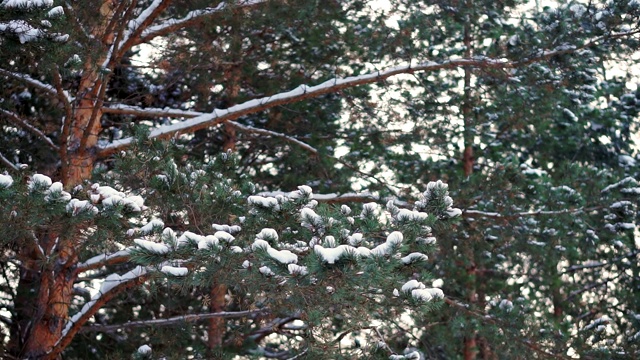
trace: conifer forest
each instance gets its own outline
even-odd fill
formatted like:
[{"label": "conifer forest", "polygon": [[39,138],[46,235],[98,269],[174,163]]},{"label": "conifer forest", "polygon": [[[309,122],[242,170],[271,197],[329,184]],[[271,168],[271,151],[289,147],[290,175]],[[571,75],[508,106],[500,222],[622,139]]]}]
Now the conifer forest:
[{"label": "conifer forest", "polygon": [[0,358],[9,360],[156,359],[387,359],[391,360],[640,359],[640,0],[0,0]]}]

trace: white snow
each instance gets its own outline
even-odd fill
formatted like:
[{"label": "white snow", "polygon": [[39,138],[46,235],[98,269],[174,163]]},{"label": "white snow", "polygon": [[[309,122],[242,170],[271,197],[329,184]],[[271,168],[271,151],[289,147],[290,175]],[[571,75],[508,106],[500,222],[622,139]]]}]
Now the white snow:
[{"label": "white snow", "polygon": [[288,264],[288,269],[290,274],[303,276],[308,274],[308,269],[306,266],[302,266],[295,264]]},{"label": "white snow", "polygon": [[139,354],[146,355],[151,353],[152,352],[152,348],[149,346],[145,344],[145,345],[140,346],[137,351]]},{"label": "white snow", "polygon": [[6,175],[0,174],[0,187],[4,188],[8,188],[9,187],[13,184],[13,180],[11,176],[10,175]]},{"label": "white snow", "polygon": [[91,310],[102,296],[117,286],[136,279],[146,274],[147,272],[144,267],[138,266],[123,275],[114,274],[116,273],[110,275],[102,282],[100,290],[86,303],[84,305],[81,310],[72,316],[66,324],[62,332],[62,336],[66,335],[73,325],[77,322],[87,313]]},{"label": "white snow", "polygon": [[618,156],[618,162],[623,166],[628,167],[632,167],[636,165],[636,160],[632,157],[628,155],[622,154]]},{"label": "white snow", "polygon": [[237,233],[241,231],[241,227],[237,225],[233,225],[233,226],[226,225],[212,224],[212,228],[217,231],[224,231],[233,234]]},{"label": "white snow", "polygon": [[225,231],[217,231],[213,236],[219,240],[222,241],[229,243],[233,241],[235,239],[232,235]]},{"label": "white snow", "polygon": [[444,294],[442,290],[437,288],[429,288],[427,289],[415,289],[411,291],[412,297],[418,300],[426,301],[430,301],[434,299],[440,299],[444,298]]},{"label": "white snow", "polygon": [[333,264],[342,257],[350,253],[356,252],[352,246],[346,245],[341,245],[335,248],[325,248],[320,245],[314,245],[314,252],[323,260],[329,264]]},{"label": "white snow", "polygon": [[53,0],[5,0],[1,5],[2,7],[9,8],[18,8],[31,9],[40,7],[44,8],[53,6]]},{"label": "white snow", "polygon": [[134,242],[140,247],[148,251],[158,254],[164,254],[169,253],[170,249],[166,244],[158,243],[141,239],[135,239]]},{"label": "white snow", "polygon": [[103,254],[97,255],[83,262],[78,264],[78,269],[81,269],[93,266],[95,264],[109,260],[113,258],[124,256],[129,256],[131,247],[121,250],[111,254]]},{"label": "white snow", "polygon": [[428,214],[424,212],[414,211],[406,209],[399,209],[398,214],[397,212],[396,219],[399,221],[422,221],[427,219],[428,218]]},{"label": "white snow", "polygon": [[297,263],[298,259],[297,255],[293,254],[291,251],[287,250],[277,250],[271,247],[267,248],[267,253],[274,259],[279,262],[284,264]]},{"label": "white snow", "polygon": [[269,228],[263,228],[256,236],[257,239],[262,239],[268,241],[276,242],[279,238],[278,234],[275,229]]},{"label": "white snow", "polygon": [[509,312],[513,310],[513,304],[510,300],[506,299],[502,299],[499,304],[498,307],[502,310]]},{"label": "white snow", "polygon": [[32,175],[31,179],[28,183],[28,187],[30,191],[33,191],[35,188],[40,187],[50,187],[52,184],[52,180],[48,176],[40,174],[36,174]]},{"label": "white snow", "polygon": [[72,214],[72,216],[76,216],[82,212],[87,211],[93,212],[93,215],[98,214],[99,210],[95,207],[87,200],[79,200],[74,198],[70,200],[66,207],[66,211]]},{"label": "white snow", "polygon": [[177,267],[166,265],[162,267],[160,271],[168,275],[177,276],[186,276],[188,273],[188,269],[184,267]]},{"label": "white snow", "polygon": [[51,18],[59,17],[64,15],[64,10],[62,6],[57,6],[48,11],[47,16]]},{"label": "white snow", "polygon": [[276,274],[267,266],[263,266],[259,268],[259,272],[266,276],[273,276]]},{"label": "white snow", "polygon": [[375,247],[375,248],[371,249],[371,253],[376,256],[384,256],[390,254],[394,247],[402,243],[403,237],[402,233],[398,232],[399,231],[395,231],[388,235],[386,242]]},{"label": "white snow", "polygon": [[401,291],[406,293],[411,291],[415,289],[422,289],[426,288],[424,284],[414,279],[408,281],[401,287]]},{"label": "white snow", "polygon": [[264,197],[257,195],[253,195],[248,197],[248,203],[254,206],[258,206],[267,208],[271,208],[277,212],[280,208],[277,199],[273,197]]},{"label": "white snow", "polygon": [[146,235],[152,232],[154,228],[164,228],[165,225],[163,221],[159,219],[155,218],[139,229],[140,233]]},{"label": "white snow", "polygon": [[408,264],[419,261],[426,261],[428,260],[428,256],[424,254],[418,252],[414,252],[410,254],[400,259],[404,264]]}]

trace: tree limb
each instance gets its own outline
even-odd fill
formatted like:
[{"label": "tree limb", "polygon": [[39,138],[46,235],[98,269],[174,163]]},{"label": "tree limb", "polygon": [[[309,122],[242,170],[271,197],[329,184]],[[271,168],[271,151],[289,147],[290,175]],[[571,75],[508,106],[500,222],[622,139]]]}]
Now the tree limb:
[{"label": "tree limb", "polygon": [[[58,94],[54,86],[47,84],[35,79],[30,76],[25,74],[17,73],[0,68],[0,75],[9,76],[22,81],[29,85],[30,85],[47,93],[56,97]],[[64,95],[70,103],[73,100],[66,92]]]},{"label": "tree limb", "polygon": [[[226,2],[222,2],[215,7],[190,11],[185,17],[178,19],[173,18],[162,21],[160,24],[147,27],[141,34],[141,35],[133,45],[137,45],[143,43],[147,43],[156,37],[173,33],[181,29],[189,26],[207,16],[210,16],[221,12],[231,7]],[[249,8],[266,2],[268,0],[242,0],[233,5],[234,8]]]},{"label": "tree limb", "polygon": [[[149,138],[168,139],[180,133],[189,133],[212,126],[250,114],[260,112],[273,107],[318,97],[322,95],[357,86],[375,83],[400,74],[410,74],[416,72],[427,72],[464,67],[503,69],[523,67],[530,64],[548,59],[558,55],[573,53],[580,49],[593,46],[602,41],[630,36],[639,33],[640,29],[632,31],[602,36],[589,41],[581,46],[574,46],[564,45],[548,51],[539,51],[531,57],[516,61],[510,61],[504,58],[498,59],[479,57],[446,60],[438,63],[429,61],[416,64],[406,64],[357,76],[342,78],[335,78],[314,86],[301,85],[292,90],[274,95],[251,100],[225,109],[215,109],[210,113],[197,116],[181,123],[163,126],[151,131]],[[134,142],[132,137],[115,141],[98,151],[98,157],[105,157],[130,146]]]},{"label": "tree limb", "polygon": [[23,119],[21,119],[18,115],[14,113],[0,108],[0,114],[4,115],[7,120],[11,123],[24,129],[31,133],[39,139],[41,140],[52,149],[56,151],[59,150],[58,146],[53,143],[45,134],[35,127],[29,124]]},{"label": "tree limb", "polygon": [[4,164],[6,167],[11,169],[15,171],[19,171],[19,168],[9,160],[1,153],[0,154],[0,163]]},{"label": "tree limb", "polygon": [[93,332],[108,332],[117,330],[152,326],[168,326],[180,323],[196,322],[202,320],[214,318],[242,318],[257,315],[263,315],[269,313],[269,309],[263,308],[265,309],[260,309],[231,312],[220,312],[212,313],[192,314],[172,317],[165,319],[158,319],[134,321],[121,324],[107,325],[91,325],[83,327],[80,331],[80,333]]}]

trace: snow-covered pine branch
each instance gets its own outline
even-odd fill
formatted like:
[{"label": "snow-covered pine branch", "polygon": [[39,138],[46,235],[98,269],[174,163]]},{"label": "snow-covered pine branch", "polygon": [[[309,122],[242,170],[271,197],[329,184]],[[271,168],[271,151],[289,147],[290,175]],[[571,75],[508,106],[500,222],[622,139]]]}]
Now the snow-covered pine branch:
[{"label": "snow-covered pine branch", "polygon": [[158,24],[146,27],[142,32],[138,40],[132,45],[137,45],[143,43],[147,43],[156,37],[166,35],[188,26],[196,22],[205,17],[217,14],[230,8],[248,8],[267,2],[267,0],[240,0],[230,6],[228,1],[220,2],[216,7],[194,10],[192,10],[183,17],[178,19],[174,18],[165,19],[161,20]]},{"label": "snow-covered pine branch", "polygon": [[[255,99],[224,109],[214,109],[211,113],[199,115],[179,123],[162,126],[151,131],[149,138],[167,139],[181,133],[190,133],[250,114],[260,112],[273,107],[318,97],[325,94],[333,93],[346,88],[375,83],[397,75],[468,67],[486,69],[509,69],[521,67],[556,56],[575,52],[579,50],[613,38],[621,38],[636,35],[640,30],[632,31],[601,36],[586,42],[583,46],[575,47],[560,46],[552,50],[544,51],[525,59],[513,61],[503,58],[496,59],[484,57],[453,59],[440,62],[427,61],[396,66],[373,72],[344,78],[333,78],[315,86],[301,85],[290,91]],[[124,138],[102,147],[98,153],[98,157],[105,157],[128,147],[133,143],[133,138]],[[149,112],[148,116],[164,116],[156,109]],[[140,116],[144,114],[143,110],[135,109],[135,115]],[[111,105],[112,110],[118,109],[118,105]]]}]

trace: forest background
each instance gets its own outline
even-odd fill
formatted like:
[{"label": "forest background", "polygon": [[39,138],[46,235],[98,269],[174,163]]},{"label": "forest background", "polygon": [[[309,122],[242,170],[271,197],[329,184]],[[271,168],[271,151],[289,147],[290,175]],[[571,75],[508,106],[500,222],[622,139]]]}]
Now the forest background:
[{"label": "forest background", "polygon": [[364,0],[299,1],[271,0],[206,1],[196,0],[3,0],[0,4],[0,347],[4,359],[148,358],[515,359],[548,358],[625,359],[639,356],[640,327],[638,201],[640,194],[637,140],[640,93],[637,88],[640,22],[640,1],[559,1],[549,5],[524,1],[439,1],[389,0],[387,6]]}]

